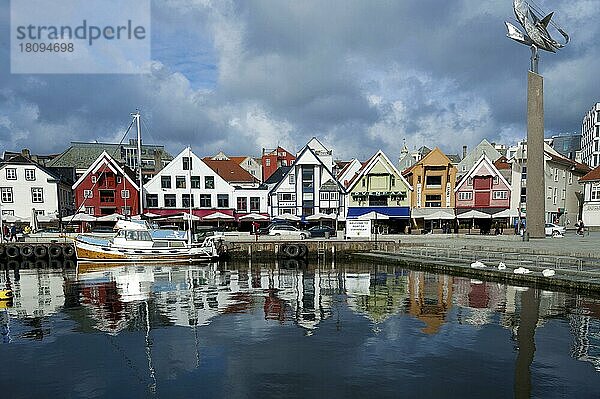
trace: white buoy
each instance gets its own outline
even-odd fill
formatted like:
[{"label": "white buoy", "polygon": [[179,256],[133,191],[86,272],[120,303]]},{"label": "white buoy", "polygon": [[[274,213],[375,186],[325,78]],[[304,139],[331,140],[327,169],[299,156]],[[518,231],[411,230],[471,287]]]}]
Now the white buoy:
[{"label": "white buoy", "polygon": [[516,274],[529,274],[532,272],[528,269],[523,267],[519,267],[519,268],[513,270],[513,273]]},{"label": "white buoy", "polygon": [[498,270],[505,270],[506,268],[506,266],[504,262],[500,262],[498,265]]},{"label": "white buoy", "polygon": [[476,262],[471,263],[471,268],[485,268],[486,266],[486,265],[479,261],[474,261]]},{"label": "white buoy", "polygon": [[552,269],[545,269],[542,271],[542,275],[545,277],[551,277],[555,275],[555,271]]}]

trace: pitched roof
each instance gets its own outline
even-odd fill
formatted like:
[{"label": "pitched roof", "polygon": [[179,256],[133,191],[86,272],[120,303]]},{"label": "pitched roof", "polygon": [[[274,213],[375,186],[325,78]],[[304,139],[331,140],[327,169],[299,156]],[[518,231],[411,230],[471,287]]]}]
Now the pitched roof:
[{"label": "pitched roof", "polygon": [[457,164],[461,162],[461,157],[457,154],[446,154],[446,155],[450,160],[453,164]]},{"label": "pitched roof", "polygon": [[492,163],[494,164],[494,166],[499,170],[510,170],[511,168],[511,164],[510,164],[505,156],[502,156]]},{"label": "pitched roof", "polygon": [[90,173],[94,173],[102,164],[106,164],[106,166],[118,174],[123,175],[137,191],[139,187],[135,180],[136,180],[135,174],[127,167],[123,167],[112,157],[105,151],[100,154],[100,155],[86,170],[80,177],[73,185],[72,188],[74,189],[85,180]]},{"label": "pitched roof", "polygon": [[491,159],[487,157],[487,156],[484,152],[471,168],[456,185],[454,192],[458,192],[462,187],[471,175],[472,175],[479,169],[480,165],[485,164],[490,168],[493,173],[496,173],[495,176],[498,176],[501,181],[505,184],[505,186],[510,188],[511,186],[502,175],[494,165]]},{"label": "pitched roof", "polygon": [[427,159],[433,156],[434,153],[438,153],[448,160],[448,163],[452,165],[452,167],[456,168],[452,162],[444,152],[442,151],[437,147],[434,148],[434,149],[430,151],[421,159],[413,165],[403,171],[402,172],[402,176],[406,176],[411,173],[413,169],[417,167],[417,165],[424,164]]},{"label": "pitched roof", "polygon": [[71,186],[72,182],[72,174],[63,168],[58,168],[48,167],[44,166],[39,163],[32,160],[20,154],[19,154],[3,160],[0,164],[0,168],[5,167],[3,166],[14,164],[29,165],[33,165],[42,170],[49,175],[55,179],[60,181]]},{"label": "pitched roof", "polygon": [[272,184],[276,184],[280,182],[288,172],[291,168],[291,166],[280,166],[264,183],[269,185]]},{"label": "pitched roof", "polygon": [[201,160],[226,181],[230,183],[256,183],[259,181],[247,171],[242,168],[238,163],[230,159],[228,160],[214,160],[209,157],[206,157]]},{"label": "pitched roof", "polygon": [[582,181],[593,181],[600,180],[600,166],[598,166],[579,179],[580,183]]},{"label": "pitched roof", "polygon": [[[48,162],[48,166],[59,167],[73,167],[77,169],[87,169],[104,151],[117,160],[122,160],[121,149],[124,147],[132,147],[126,143],[121,144],[107,143],[95,143],[73,142],[69,148],[55,158]],[[143,155],[144,151],[153,150],[161,150],[162,153],[161,158],[165,160],[172,160],[173,156],[166,151],[162,145],[150,145],[142,144],[142,158],[150,158],[150,155]]]},{"label": "pitched roof", "polygon": [[348,189],[351,189],[357,183],[359,179],[370,171],[375,165],[377,159],[382,158],[387,165],[384,165],[389,172],[391,168],[391,171],[399,177],[409,190],[413,190],[413,188],[407,180],[402,175],[402,174],[394,165],[385,154],[383,151],[379,150],[378,152],[373,155],[370,159],[362,164],[362,166],[352,179],[350,181],[347,186]]}]

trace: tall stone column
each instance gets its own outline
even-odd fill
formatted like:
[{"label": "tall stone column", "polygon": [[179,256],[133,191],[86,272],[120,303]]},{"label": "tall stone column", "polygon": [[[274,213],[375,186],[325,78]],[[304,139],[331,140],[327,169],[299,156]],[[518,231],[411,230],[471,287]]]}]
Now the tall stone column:
[{"label": "tall stone column", "polygon": [[526,190],[526,229],[529,234],[530,238],[545,238],[545,192],[544,159],[544,121],[543,98],[543,77],[536,73],[529,71],[528,76],[527,103],[527,167]]}]

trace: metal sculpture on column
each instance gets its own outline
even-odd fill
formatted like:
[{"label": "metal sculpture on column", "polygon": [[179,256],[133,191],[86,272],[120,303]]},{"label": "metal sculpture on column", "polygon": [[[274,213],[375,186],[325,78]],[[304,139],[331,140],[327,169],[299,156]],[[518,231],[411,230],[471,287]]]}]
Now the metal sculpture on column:
[{"label": "metal sculpture on column", "polygon": [[[510,22],[505,22],[508,31],[507,36],[512,39],[531,48],[531,65],[528,74],[527,103],[527,168],[526,191],[526,228],[528,236],[532,238],[545,238],[545,195],[544,172],[544,122],[543,99],[543,77],[538,74],[538,50],[543,50],[554,53],[565,46],[570,40],[568,34],[557,24],[552,20],[553,12],[544,15],[533,1],[513,0],[513,7],[517,22],[521,25],[523,32]],[[554,39],[549,32],[549,27],[553,28],[563,37],[563,44]]]}]

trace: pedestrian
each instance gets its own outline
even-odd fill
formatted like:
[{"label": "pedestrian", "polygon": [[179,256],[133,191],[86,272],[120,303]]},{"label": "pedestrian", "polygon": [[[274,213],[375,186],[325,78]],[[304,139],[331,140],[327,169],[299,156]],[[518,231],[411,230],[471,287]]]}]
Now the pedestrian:
[{"label": "pedestrian", "polygon": [[584,236],[584,226],[585,228],[584,222],[580,219],[576,225],[577,229],[577,234],[580,235]]},{"label": "pedestrian", "polygon": [[17,229],[14,223],[12,223],[10,229],[10,237],[9,241],[13,242],[13,237],[15,241],[17,241]]}]

